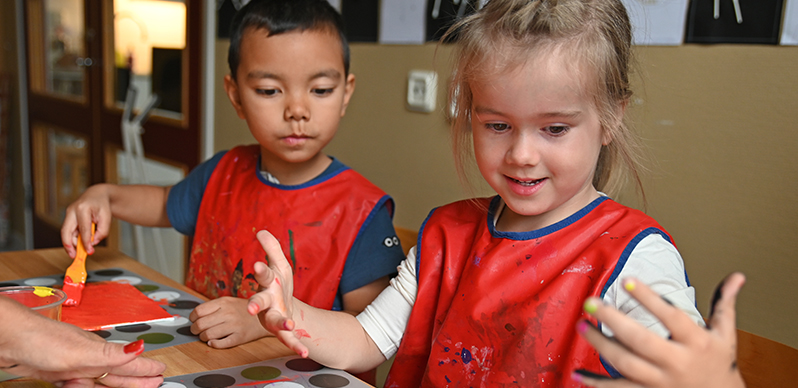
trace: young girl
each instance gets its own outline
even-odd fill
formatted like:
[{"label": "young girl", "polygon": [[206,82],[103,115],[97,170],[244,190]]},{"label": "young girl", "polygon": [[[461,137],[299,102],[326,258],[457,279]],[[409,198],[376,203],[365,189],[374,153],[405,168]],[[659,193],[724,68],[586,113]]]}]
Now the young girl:
[{"label": "young girl", "polygon": [[581,386],[570,377],[574,371],[584,369],[611,375],[618,373],[573,329],[582,318],[602,325],[582,311],[584,302],[595,296],[663,337],[670,335],[665,327],[622,288],[620,278],[633,276],[698,322],[702,322],[681,258],[664,229],[642,212],[620,205],[600,192],[618,189],[627,171],[637,181],[634,137],[621,120],[630,96],[628,73],[632,31],[623,5],[618,0],[491,0],[483,9],[454,26],[447,36],[456,37],[458,48],[451,92],[456,108],[452,127],[461,173],[469,159],[470,144],[481,175],[499,195],[453,203],[433,210],[421,227],[418,243],[399,268],[399,276],[358,318],[312,308],[291,297],[291,268],[281,257],[279,243],[263,231],[259,236],[270,259],[270,270],[261,265],[256,268],[260,283],[268,288],[250,300],[250,313],[266,310],[260,321],[295,351],[331,367],[356,371],[373,368],[396,353],[386,387],[512,385],[550,387]]}]

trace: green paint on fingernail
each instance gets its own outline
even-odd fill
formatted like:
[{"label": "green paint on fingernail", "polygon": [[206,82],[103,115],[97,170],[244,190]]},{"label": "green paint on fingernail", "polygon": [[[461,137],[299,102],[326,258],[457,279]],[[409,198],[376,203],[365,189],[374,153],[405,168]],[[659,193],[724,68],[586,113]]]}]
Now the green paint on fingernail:
[{"label": "green paint on fingernail", "polygon": [[590,314],[592,314],[596,312],[599,306],[595,298],[590,298],[585,301],[585,302],[583,306],[584,311],[585,311]]}]

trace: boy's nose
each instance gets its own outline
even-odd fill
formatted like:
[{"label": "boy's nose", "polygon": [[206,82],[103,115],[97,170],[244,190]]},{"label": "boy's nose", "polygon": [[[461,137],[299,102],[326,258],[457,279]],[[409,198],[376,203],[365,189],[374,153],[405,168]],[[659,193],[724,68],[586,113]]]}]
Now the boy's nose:
[{"label": "boy's nose", "polygon": [[287,122],[292,120],[299,121],[306,121],[310,119],[310,112],[307,103],[304,98],[296,96],[297,97],[290,97],[284,112],[284,117]]}]

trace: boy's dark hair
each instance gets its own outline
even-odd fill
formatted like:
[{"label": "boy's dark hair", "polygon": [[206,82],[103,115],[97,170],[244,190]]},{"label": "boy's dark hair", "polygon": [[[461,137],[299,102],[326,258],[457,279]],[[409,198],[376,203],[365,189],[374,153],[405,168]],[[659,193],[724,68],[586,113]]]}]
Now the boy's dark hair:
[{"label": "boy's dark hair", "polygon": [[268,30],[268,36],[276,35],[297,30],[301,32],[309,30],[327,30],[338,35],[341,42],[345,74],[348,75],[350,60],[350,52],[347,40],[345,36],[342,17],[326,0],[252,0],[238,11],[233,18],[231,25],[230,37],[231,41],[228,53],[228,63],[232,78],[236,81],[236,74],[240,59],[240,50],[242,37],[245,31],[250,28]]}]

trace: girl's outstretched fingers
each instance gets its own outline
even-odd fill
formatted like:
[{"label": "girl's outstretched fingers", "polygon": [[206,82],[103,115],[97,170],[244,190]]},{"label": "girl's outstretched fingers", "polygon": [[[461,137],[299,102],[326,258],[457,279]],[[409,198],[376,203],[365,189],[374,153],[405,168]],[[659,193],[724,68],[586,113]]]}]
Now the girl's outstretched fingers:
[{"label": "girl's outstretched fingers", "polygon": [[253,315],[257,314],[263,327],[271,332],[287,346],[303,357],[308,355],[307,349],[293,332],[295,324],[292,318],[293,310],[293,275],[290,265],[285,257],[278,241],[273,235],[264,230],[257,232],[257,237],[267,255],[268,265],[257,261],[254,266],[255,277],[263,289],[249,299],[247,308],[249,313]]},{"label": "girl's outstretched fingers", "polygon": [[672,334],[670,339],[662,338],[650,331],[612,307],[604,305],[599,298],[589,298],[585,304],[585,311],[612,330],[615,336],[612,340],[607,338],[594,327],[585,321],[579,323],[576,328],[626,379],[609,380],[578,371],[571,377],[576,381],[595,387],[650,387],[696,388],[745,387],[744,383],[736,366],[736,330],[734,309],[736,296],[744,282],[742,274],[731,274],[719,287],[719,291],[713,300],[714,312],[710,318],[711,328],[706,329],[692,322],[689,317],[636,279],[626,279],[623,283],[624,289],[662,322]]},{"label": "girl's outstretched fingers", "polygon": [[[609,387],[636,387],[641,385],[631,384],[630,381],[642,382],[658,378],[660,373],[659,369],[646,358],[641,356],[616,338],[610,338],[606,336],[597,328],[586,320],[580,320],[576,326],[577,332],[590,342],[599,353],[625,377],[629,378],[629,382],[623,378],[613,380],[608,377],[601,379],[595,371],[583,371],[571,377],[578,381],[582,381],[578,377],[585,379],[583,384],[590,386]],[[592,314],[605,316],[612,321],[631,324],[623,329],[640,338],[637,340],[647,344],[652,340],[663,340],[613,308],[606,306],[597,298],[589,298],[585,304],[584,310]],[[618,332],[616,327],[611,327],[614,333]],[[590,385],[599,381],[602,383],[595,385]],[[646,338],[649,334],[653,338]]]},{"label": "girl's outstretched fingers", "polygon": [[736,298],[738,294],[745,282],[745,276],[741,273],[737,272],[729,275],[718,285],[710,305],[710,314],[708,320],[708,327],[717,331],[723,334],[730,339],[736,341]]}]

